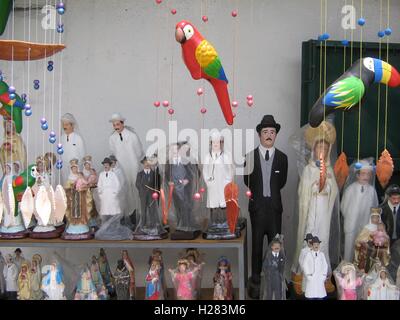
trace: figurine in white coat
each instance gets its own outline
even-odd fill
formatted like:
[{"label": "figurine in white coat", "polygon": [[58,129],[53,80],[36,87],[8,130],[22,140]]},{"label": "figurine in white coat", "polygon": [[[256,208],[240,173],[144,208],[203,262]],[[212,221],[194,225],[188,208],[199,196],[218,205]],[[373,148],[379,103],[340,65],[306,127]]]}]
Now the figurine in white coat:
[{"label": "figurine in white coat", "polygon": [[374,185],[375,177],[372,159],[373,158],[359,161],[359,164],[353,164],[351,167],[351,173],[347,181],[347,186],[345,188],[341,202],[341,211],[344,218],[344,228],[345,242],[344,261],[352,262],[354,258],[354,253],[355,241],[358,235],[366,224],[368,224],[370,216],[370,207],[378,207],[378,197]]},{"label": "figurine in white coat", "polygon": [[98,191],[101,203],[100,210],[100,214],[102,218],[107,217],[114,216],[121,213],[121,210],[119,200],[119,194],[121,187],[119,180],[115,172],[111,171],[111,161],[109,158],[105,158],[102,163],[104,167],[104,171],[100,173],[98,184]]},{"label": "figurine in white coat", "polygon": [[110,122],[112,123],[114,131],[109,138],[109,147],[112,153],[117,159],[125,175],[127,183],[127,194],[128,194],[126,206],[122,206],[128,211],[122,213],[131,215],[140,207],[138,193],[135,186],[137,174],[139,172],[140,162],[144,155],[144,154],[141,142],[139,138],[133,129],[125,125],[125,118],[117,113],[112,115]]},{"label": "figurine in white coat", "polygon": [[6,263],[5,259],[0,251],[0,296],[2,296],[5,294],[6,282],[5,284],[4,270],[6,267]]},{"label": "figurine in white coat", "polygon": [[17,298],[18,286],[17,282],[19,273],[17,265],[14,262],[13,256],[9,254],[6,258],[6,265],[3,271],[3,273],[6,283],[6,295],[8,300],[16,300]]},{"label": "figurine in white coat", "polygon": [[226,185],[232,182],[234,174],[234,168],[231,154],[224,149],[224,136],[217,130],[212,130],[210,135],[209,150],[204,159],[203,170],[203,175],[207,188],[207,207],[210,211],[210,220],[206,236],[207,239],[226,238],[231,235],[228,225],[226,215],[226,206],[224,190]]},{"label": "figurine in white coat", "polygon": [[309,299],[322,299],[326,297],[325,280],[326,282],[328,271],[328,265],[324,253],[320,249],[320,244],[321,242],[318,237],[314,236],[312,241],[313,249],[308,253],[304,259],[303,267],[303,271],[306,278],[306,286],[305,297]]},{"label": "figurine in white coat", "polygon": [[[76,120],[72,114],[67,113],[62,116],[61,121],[61,125],[64,131],[64,132],[61,136],[60,141],[63,147],[64,151],[62,158],[64,164],[68,164],[72,159],[82,159],[86,155],[85,150],[85,146],[84,142],[82,138],[78,132],[78,125]],[[62,183],[65,184],[68,179],[69,173],[69,168],[67,165],[62,167]]]},{"label": "figurine in white coat", "polygon": [[[302,274],[302,291],[305,292],[306,288],[306,278],[303,273],[303,269],[304,263],[305,258],[310,251],[312,251],[313,246],[312,242],[313,238],[313,235],[310,233],[308,233],[305,238],[304,240],[306,244],[303,248],[300,253],[299,260],[299,270]],[[295,272],[298,273],[300,272]]]}]

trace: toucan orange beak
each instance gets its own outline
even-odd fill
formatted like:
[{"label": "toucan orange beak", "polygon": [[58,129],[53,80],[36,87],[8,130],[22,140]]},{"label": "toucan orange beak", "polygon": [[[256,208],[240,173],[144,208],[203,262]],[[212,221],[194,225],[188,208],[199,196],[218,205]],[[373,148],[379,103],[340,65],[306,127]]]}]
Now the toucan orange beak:
[{"label": "toucan orange beak", "polygon": [[178,27],[177,29],[176,27],[175,37],[177,42],[181,43],[182,45],[186,40],[186,38],[184,33],[182,29]]}]

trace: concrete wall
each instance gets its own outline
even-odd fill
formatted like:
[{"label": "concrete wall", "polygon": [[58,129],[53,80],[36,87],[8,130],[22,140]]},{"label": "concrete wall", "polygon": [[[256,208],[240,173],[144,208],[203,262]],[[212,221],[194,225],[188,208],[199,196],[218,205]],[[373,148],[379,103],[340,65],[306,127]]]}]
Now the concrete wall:
[{"label": "concrete wall", "polygon": [[[179,129],[188,128],[201,129],[203,121],[199,111],[200,106],[196,91],[202,83],[192,80],[181,60],[179,46],[174,39],[174,25],[182,19],[192,21],[209,41],[214,44],[220,54],[225,71],[231,82],[230,92],[240,103],[234,128],[255,128],[264,114],[273,114],[282,127],[276,145],[289,156],[289,172],[287,185],[283,191],[284,207],[283,231],[287,240],[286,244],[289,256],[293,253],[296,225],[294,195],[298,179],[295,154],[287,140],[299,127],[301,87],[301,42],[316,37],[320,32],[320,0],[254,0],[244,1],[214,0],[202,1],[177,0],[165,1],[158,7],[154,1],[142,0],[135,1],[121,0],[68,0],[66,13],[63,17],[65,29],[62,40],[68,47],[63,54],[63,72],[61,113],[70,112],[77,117],[80,131],[87,143],[87,150],[94,158],[98,167],[104,156],[108,154],[108,137],[112,130],[108,120],[112,112],[120,112],[128,118],[127,123],[135,128],[145,146],[150,145],[145,140],[147,131],[152,128],[165,128],[167,124],[166,110],[156,110],[152,105],[154,100],[172,100]],[[0,68],[7,77],[7,81],[19,88],[27,87],[27,73],[29,68],[31,80],[41,79],[42,90],[32,93],[30,101],[34,109],[34,115],[29,121],[29,130],[24,131],[25,142],[29,140],[29,155],[31,162],[38,153],[50,148],[40,129],[39,119],[44,115],[54,119],[50,126],[58,130],[59,73],[61,54],[51,59],[55,60],[54,103],[51,94],[53,87],[53,75],[45,71],[46,61],[13,64],[0,61]],[[378,0],[364,0],[364,16],[367,21],[364,31],[364,41],[376,41],[380,14]],[[341,0],[329,0],[327,29],[332,39],[340,41],[345,31],[341,28],[341,9],[345,2]],[[217,102],[209,86],[205,84],[206,92],[205,105],[209,108],[204,120],[204,128],[222,128],[224,124]],[[399,42],[400,2],[391,1],[392,42]],[[15,14],[15,39],[24,39],[24,13],[18,10]],[[88,260],[92,253],[80,251],[74,253],[66,251],[68,257],[75,260]],[[36,41],[36,12],[31,13],[31,40]],[[244,195],[245,189],[239,179],[243,191],[240,200],[243,215],[247,217],[247,200]],[[247,94],[254,94],[255,104],[251,110],[245,104]],[[148,253],[143,252],[136,258],[137,264],[146,262]],[[44,41],[45,31],[38,24],[38,41]],[[216,256],[209,260],[208,272],[213,273]],[[237,3],[239,14],[235,21],[230,15]],[[47,42],[59,35],[49,31],[45,34]],[[3,38],[12,38],[11,22]],[[209,21],[206,25],[201,21],[201,15],[207,13]],[[25,39],[28,38],[28,19],[26,15],[25,24]],[[177,14],[172,16],[169,11],[172,7],[177,9]],[[359,41],[359,29],[354,32],[354,39]],[[355,1],[358,18],[360,1]],[[234,35],[238,38],[236,50],[234,50]],[[14,69],[13,82],[11,73],[12,65]],[[47,104],[43,104],[45,91]],[[210,279],[204,282],[211,285]],[[39,11],[39,20],[43,15]],[[171,83],[172,70],[173,87]],[[237,274],[236,266],[233,271]]]}]

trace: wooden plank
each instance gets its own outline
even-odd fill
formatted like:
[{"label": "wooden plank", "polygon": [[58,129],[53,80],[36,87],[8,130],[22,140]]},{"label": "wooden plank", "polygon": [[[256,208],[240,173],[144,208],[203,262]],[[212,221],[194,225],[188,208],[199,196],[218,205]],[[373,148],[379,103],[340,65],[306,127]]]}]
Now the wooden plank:
[{"label": "wooden plank", "polygon": [[21,61],[38,60],[46,58],[51,56],[61,51],[67,47],[62,44],[44,44],[27,42],[15,40],[0,40],[0,60],[15,61]]}]

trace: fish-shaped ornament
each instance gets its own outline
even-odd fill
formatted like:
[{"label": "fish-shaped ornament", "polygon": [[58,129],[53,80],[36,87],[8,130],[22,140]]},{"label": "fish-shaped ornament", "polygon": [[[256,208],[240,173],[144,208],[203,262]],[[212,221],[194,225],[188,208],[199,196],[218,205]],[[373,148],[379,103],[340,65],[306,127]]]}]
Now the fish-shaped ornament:
[{"label": "fish-shaped ornament", "polygon": [[54,195],[55,208],[54,217],[55,223],[60,223],[63,221],[67,207],[67,199],[66,194],[64,189],[61,185],[57,185]]},{"label": "fish-shaped ornament", "polygon": [[239,188],[237,184],[233,182],[231,182],[225,186],[224,192],[226,204],[226,215],[229,228],[229,229],[231,233],[235,233],[236,226],[239,215],[239,206],[238,202]]},{"label": "fish-shaped ornament", "polygon": [[34,212],[35,207],[33,194],[31,188],[28,186],[25,191],[22,197],[20,204],[20,208],[22,215],[23,221],[26,228],[28,228],[32,218],[32,216]]},{"label": "fish-shaped ornament", "polygon": [[4,208],[9,216],[10,214],[10,219],[5,219],[5,227],[8,227],[15,224],[14,214],[15,210],[15,202],[13,189],[11,183],[9,183],[8,179],[4,179],[2,187],[2,191],[4,204]]},{"label": "fish-shaped ornament", "polygon": [[336,179],[339,189],[343,188],[349,174],[349,167],[347,161],[347,157],[345,153],[343,152],[342,151],[335,163],[334,170],[335,175]]},{"label": "fish-shaped ornament", "polygon": [[323,188],[324,189],[326,182],[327,175],[327,171],[325,161],[323,155],[324,154],[320,154],[319,161],[320,173],[319,188],[319,192],[322,192]]},{"label": "fish-shaped ornament", "polygon": [[45,186],[40,186],[37,194],[35,198],[35,205],[36,211],[42,221],[43,225],[46,226],[48,225],[51,215],[52,208],[51,207],[51,202],[50,200]]},{"label": "fish-shaped ornament", "polygon": [[378,180],[382,187],[383,188],[385,189],[389,182],[393,174],[394,169],[394,165],[393,160],[388,150],[386,148],[381,154],[381,155],[377,163],[376,170],[376,175]]}]

